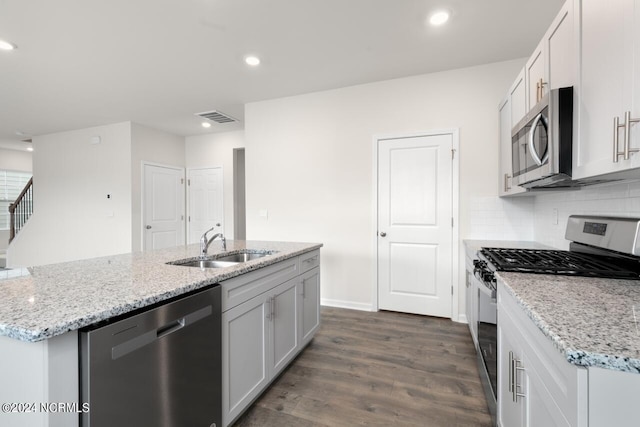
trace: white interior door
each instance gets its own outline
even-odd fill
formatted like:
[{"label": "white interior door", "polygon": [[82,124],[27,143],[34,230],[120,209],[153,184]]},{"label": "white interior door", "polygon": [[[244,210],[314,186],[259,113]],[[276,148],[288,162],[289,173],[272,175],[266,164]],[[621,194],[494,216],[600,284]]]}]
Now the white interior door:
[{"label": "white interior door", "polygon": [[185,244],[184,212],[185,208],[184,197],[184,169],[175,168],[144,164],[144,195],[143,216],[144,238],[144,250],[151,250],[181,245]]},{"label": "white interior door", "polygon": [[378,301],[380,309],[444,317],[452,317],[452,251],[453,243],[452,220],[452,193],[453,189],[452,162],[453,134],[438,134],[413,137],[378,140]]},{"label": "white interior door", "polygon": [[224,230],[223,199],[223,174],[222,167],[216,167],[212,168],[192,169],[188,170],[189,178],[189,243],[197,243],[204,232],[217,224],[221,224],[220,231]]}]

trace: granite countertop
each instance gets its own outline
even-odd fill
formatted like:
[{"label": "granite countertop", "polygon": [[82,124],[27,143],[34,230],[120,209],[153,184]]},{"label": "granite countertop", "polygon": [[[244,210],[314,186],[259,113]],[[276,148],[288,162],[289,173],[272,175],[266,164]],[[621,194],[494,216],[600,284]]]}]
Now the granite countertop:
[{"label": "granite countertop", "polygon": [[[198,268],[168,265],[170,261],[197,257],[200,245],[191,245],[148,252],[140,252],[28,268],[28,275],[22,269],[19,275],[0,278],[0,334],[23,341],[35,342],[49,338],[180,295],[319,248],[321,244],[301,243],[245,241],[227,241],[227,252],[249,249],[276,251],[275,254],[230,267],[202,270]],[[209,249],[209,256],[220,252],[220,243],[214,242]]]},{"label": "granite countertop", "polygon": [[640,281],[591,278],[506,272],[497,272],[498,276],[505,285],[505,289],[514,296],[527,315],[564,356],[568,362],[581,366],[603,368],[640,374]]}]

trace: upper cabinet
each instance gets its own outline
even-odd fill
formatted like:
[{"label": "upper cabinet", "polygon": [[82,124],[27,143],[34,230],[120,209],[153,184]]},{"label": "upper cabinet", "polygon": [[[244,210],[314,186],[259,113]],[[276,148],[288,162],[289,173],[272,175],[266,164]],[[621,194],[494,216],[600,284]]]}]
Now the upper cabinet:
[{"label": "upper cabinet", "polygon": [[[627,171],[640,167],[640,153],[636,153],[640,147],[640,124],[636,123],[640,116],[640,0],[617,0],[613,2],[604,2],[600,0],[581,0],[581,49],[579,105],[579,134],[574,143],[573,177],[577,179],[590,178],[605,174]],[[632,178],[629,173],[620,174],[619,178]]]},{"label": "upper cabinet", "polygon": [[533,53],[528,60],[525,67],[526,85],[527,89],[526,112],[534,107],[550,89],[554,89],[562,87],[574,86],[576,81],[576,44],[574,8],[573,0],[569,0],[565,3]]},{"label": "upper cabinet", "polygon": [[526,192],[524,188],[512,184],[512,143],[511,132],[514,125],[525,115],[526,109],[526,91],[525,86],[524,69],[519,73],[518,77],[511,87],[505,99],[500,103],[499,108],[500,144],[499,148],[500,152],[499,165],[499,196],[508,196]]},{"label": "upper cabinet", "polygon": [[507,196],[525,193],[526,189],[512,184],[512,157],[511,132],[513,128],[526,114],[530,109],[536,105],[549,90],[564,87],[575,86],[577,80],[578,26],[573,24],[580,21],[575,15],[579,9],[573,5],[580,0],[568,0],[563,6],[540,42],[511,86],[505,99],[499,106],[500,132],[500,143],[499,196]]},{"label": "upper cabinet", "polygon": [[527,92],[525,80],[525,71],[523,68],[509,90],[509,103],[511,115],[511,127],[509,130],[509,140],[510,138],[511,128],[523,118],[528,110],[527,107],[527,99],[526,94]]}]

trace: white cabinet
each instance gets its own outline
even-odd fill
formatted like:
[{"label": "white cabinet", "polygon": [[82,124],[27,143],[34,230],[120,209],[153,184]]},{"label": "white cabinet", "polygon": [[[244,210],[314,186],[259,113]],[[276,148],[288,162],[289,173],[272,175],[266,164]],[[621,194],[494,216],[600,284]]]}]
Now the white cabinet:
[{"label": "white cabinet", "polygon": [[473,274],[473,259],[466,255],[465,266],[465,277],[466,291],[465,295],[466,299],[466,308],[465,312],[467,319],[471,335],[476,349],[478,348],[477,326],[478,308],[478,289],[476,284],[476,280]]},{"label": "white cabinet", "polygon": [[[526,87],[525,78],[525,69],[522,69],[516,78],[509,90],[509,103],[511,115],[511,128],[521,120],[525,115],[528,110],[527,105]],[[509,135],[511,132],[510,128]]]},{"label": "white cabinet", "polygon": [[577,78],[576,65],[577,47],[574,22],[574,0],[568,0],[563,6],[540,42],[528,60],[525,67],[527,94],[527,111],[534,107],[550,89],[571,86],[575,86]]},{"label": "white cabinet", "polygon": [[222,390],[223,426],[229,425],[257,398],[268,385],[293,359],[313,337],[320,324],[320,251],[314,251],[292,258],[221,283],[223,302],[222,327],[222,367],[223,379]]},{"label": "white cabinet", "polygon": [[513,297],[505,289],[502,283],[498,281],[498,422],[500,426],[509,427],[528,426],[532,427],[543,426],[547,427],[560,426],[587,426],[587,369],[568,363],[559,352],[522,310]]},{"label": "white cabinet", "polygon": [[270,323],[269,345],[267,347],[270,352],[269,359],[269,377],[273,378],[290,362],[297,353],[299,346],[299,338],[298,329],[299,325],[298,314],[298,295],[297,291],[298,279],[293,279],[275,288],[270,294],[271,312],[268,316]]},{"label": "white cabinet", "polygon": [[267,359],[268,354],[270,323],[268,317],[272,307],[270,294],[251,299],[222,314],[223,366],[223,425],[227,425],[245,409],[260,393],[269,382],[269,363]]},{"label": "white cabinet", "polygon": [[[594,0],[582,0],[581,5],[581,57],[580,70],[581,82],[579,96],[579,136],[574,143],[573,177],[579,179],[590,178],[605,174],[628,171],[640,167],[640,154],[633,151],[640,148],[640,123],[635,122],[622,126],[631,119],[640,119],[640,0],[617,0],[613,2]],[[624,173],[619,178],[636,178],[640,175]],[[620,127],[614,125],[616,117]]]},{"label": "white cabinet", "polygon": [[320,269],[317,267],[304,273],[301,277],[299,285],[301,300],[299,306],[301,310],[299,317],[300,321],[300,335],[299,339],[302,345],[308,343],[320,326]]},{"label": "white cabinet", "polygon": [[518,383],[514,383],[514,371],[516,361],[522,360],[519,343],[516,339],[517,332],[510,330],[512,326],[507,322],[505,317],[498,313],[498,323],[497,327],[498,337],[498,391],[497,395],[498,409],[498,422],[501,427],[514,427],[526,425],[525,418],[525,407],[520,396],[514,396],[513,392],[515,387],[516,393],[521,394],[524,380],[523,376],[519,370],[516,376]]},{"label": "white cabinet", "polygon": [[538,45],[534,51],[534,52],[527,61],[525,66],[527,94],[527,111],[528,111],[539,102],[543,95],[547,92],[548,82],[548,78],[546,70],[547,63],[546,59],[545,38]]}]

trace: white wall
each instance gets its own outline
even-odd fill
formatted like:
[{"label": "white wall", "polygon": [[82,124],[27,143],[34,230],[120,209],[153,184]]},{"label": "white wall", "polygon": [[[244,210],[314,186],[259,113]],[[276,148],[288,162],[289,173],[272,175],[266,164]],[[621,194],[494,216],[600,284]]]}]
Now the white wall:
[{"label": "white wall", "polygon": [[141,212],[142,202],[142,162],[154,163],[168,166],[185,167],[185,142],[184,138],[146,127],[132,122],[131,129],[131,177],[132,233],[131,238],[133,251],[142,251],[142,238],[143,228]]},{"label": "white wall", "polygon": [[[411,77],[286,98],[247,104],[245,111],[246,166],[247,176],[247,239],[255,239],[323,242],[325,246],[322,251],[322,295],[324,303],[366,309],[371,308],[374,286],[375,256],[374,251],[373,136],[450,128],[460,128],[460,239],[466,238],[470,226],[469,201],[472,196],[497,196],[498,140],[498,104],[525,60],[516,60],[469,68]],[[464,307],[464,292],[459,292],[459,307]],[[259,210],[268,210],[268,218],[259,217]],[[457,273],[463,278],[462,263]]]},{"label": "white wall", "polygon": [[[613,216],[630,217],[640,218],[640,181],[630,183],[617,183],[587,187],[577,191],[557,192],[541,194],[535,197],[535,221],[534,226],[535,240],[547,245],[561,249],[568,249],[570,243],[564,237],[569,215],[579,214]],[[557,222],[554,210],[557,210]]]},{"label": "white wall", "polygon": [[[32,172],[32,156],[31,152],[6,149],[0,148],[0,170],[7,170],[27,172]],[[7,230],[0,230],[0,253],[3,253],[7,249],[10,232]]]},{"label": "white wall", "polygon": [[[34,214],[8,250],[8,266],[29,266],[122,253],[131,251],[131,123],[124,122],[116,124],[48,135],[33,138]],[[101,136],[100,144],[91,144],[90,139],[95,136]]]},{"label": "white wall", "polygon": [[31,152],[7,149],[0,148],[0,170],[8,170],[29,172],[32,171],[32,156]]},{"label": "white wall", "polygon": [[233,211],[234,207],[233,192],[233,148],[243,148],[245,145],[244,131],[234,131],[213,134],[185,137],[186,164],[187,168],[196,168],[222,166],[223,170],[224,214],[224,235],[231,239],[234,237],[234,218]]}]

